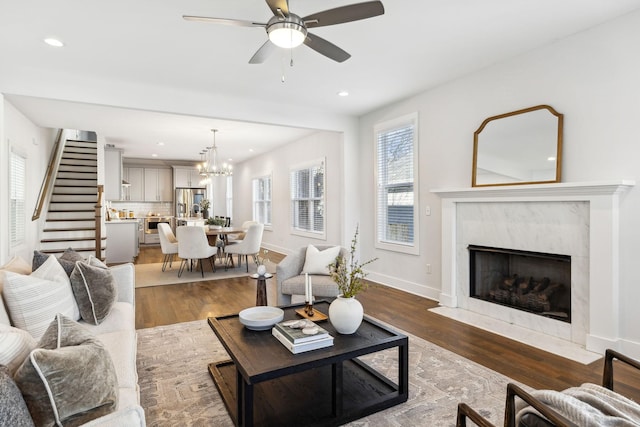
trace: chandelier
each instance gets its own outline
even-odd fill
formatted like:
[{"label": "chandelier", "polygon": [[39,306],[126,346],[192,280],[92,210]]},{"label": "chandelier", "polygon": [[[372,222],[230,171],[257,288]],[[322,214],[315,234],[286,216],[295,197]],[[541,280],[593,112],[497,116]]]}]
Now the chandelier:
[{"label": "chandelier", "polygon": [[208,178],[212,176],[227,176],[232,175],[232,166],[224,162],[221,167],[218,164],[217,156],[216,135],[217,129],[212,129],[213,135],[213,146],[210,146],[200,152],[203,163],[198,165],[199,173],[202,177]]}]

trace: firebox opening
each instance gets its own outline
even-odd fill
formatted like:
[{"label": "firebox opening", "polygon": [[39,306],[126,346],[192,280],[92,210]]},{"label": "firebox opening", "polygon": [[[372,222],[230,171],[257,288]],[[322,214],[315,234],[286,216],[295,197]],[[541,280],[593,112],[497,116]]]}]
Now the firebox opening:
[{"label": "firebox opening", "polygon": [[571,256],[517,250],[469,245],[470,273],[470,297],[507,306],[562,321],[571,323]]}]

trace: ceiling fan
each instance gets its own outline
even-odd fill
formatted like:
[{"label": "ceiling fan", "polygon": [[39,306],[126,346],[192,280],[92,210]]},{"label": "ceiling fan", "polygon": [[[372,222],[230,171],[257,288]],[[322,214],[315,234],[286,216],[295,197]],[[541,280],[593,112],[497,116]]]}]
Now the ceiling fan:
[{"label": "ceiling fan", "polygon": [[274,15],[267,23],[262,23],[251,21],[198,16],[182,15],[185,20],[217,23],[228,25],[265,28],[269,38],[258,50],[249,61],[250,64],[258,64],[264,62],[277,47],[290,48],[296,47],[303,43],[312,49],[325,56],[338,62],[343,62],[352,56],[342,49],[322,38],[308,32],[308,28],[313,28],[338,24],[365,19],[384,14],[383,4],[379,1],[371,1],[343,6],[327,10],[303,17],[297,15],[289,11],[288,0],[265,0]]}]

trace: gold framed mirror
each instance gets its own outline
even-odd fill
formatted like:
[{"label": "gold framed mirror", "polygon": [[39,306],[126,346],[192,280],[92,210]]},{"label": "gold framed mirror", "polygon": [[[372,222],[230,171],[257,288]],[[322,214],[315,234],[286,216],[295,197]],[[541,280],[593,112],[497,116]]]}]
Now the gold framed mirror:
[{"label": "gold framed mirror", "polygon": [[540,105],[487,118],[474,133],[474,143],[472,177],[472,187],[550,183],[560,182],[561,178],[563,115],[547,105]]}]

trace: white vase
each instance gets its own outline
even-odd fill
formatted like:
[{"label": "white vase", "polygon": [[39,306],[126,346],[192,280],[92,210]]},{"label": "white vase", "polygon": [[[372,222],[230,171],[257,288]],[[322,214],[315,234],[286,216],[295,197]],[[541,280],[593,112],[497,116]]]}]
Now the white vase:
[{"label": "white vase", "polygon": [[261,264],[257,268],[257,274],[260,276],[264,276],[266,273],[266,266]]},{"label": "white vase", "polygon": [[352,334],[357,331],[363,319],[363,308],[360,302],[355,299],[355,297],[346,298],[339,296],[330,304],[329,311],[329,318],[336,331],[341,334]]}]

